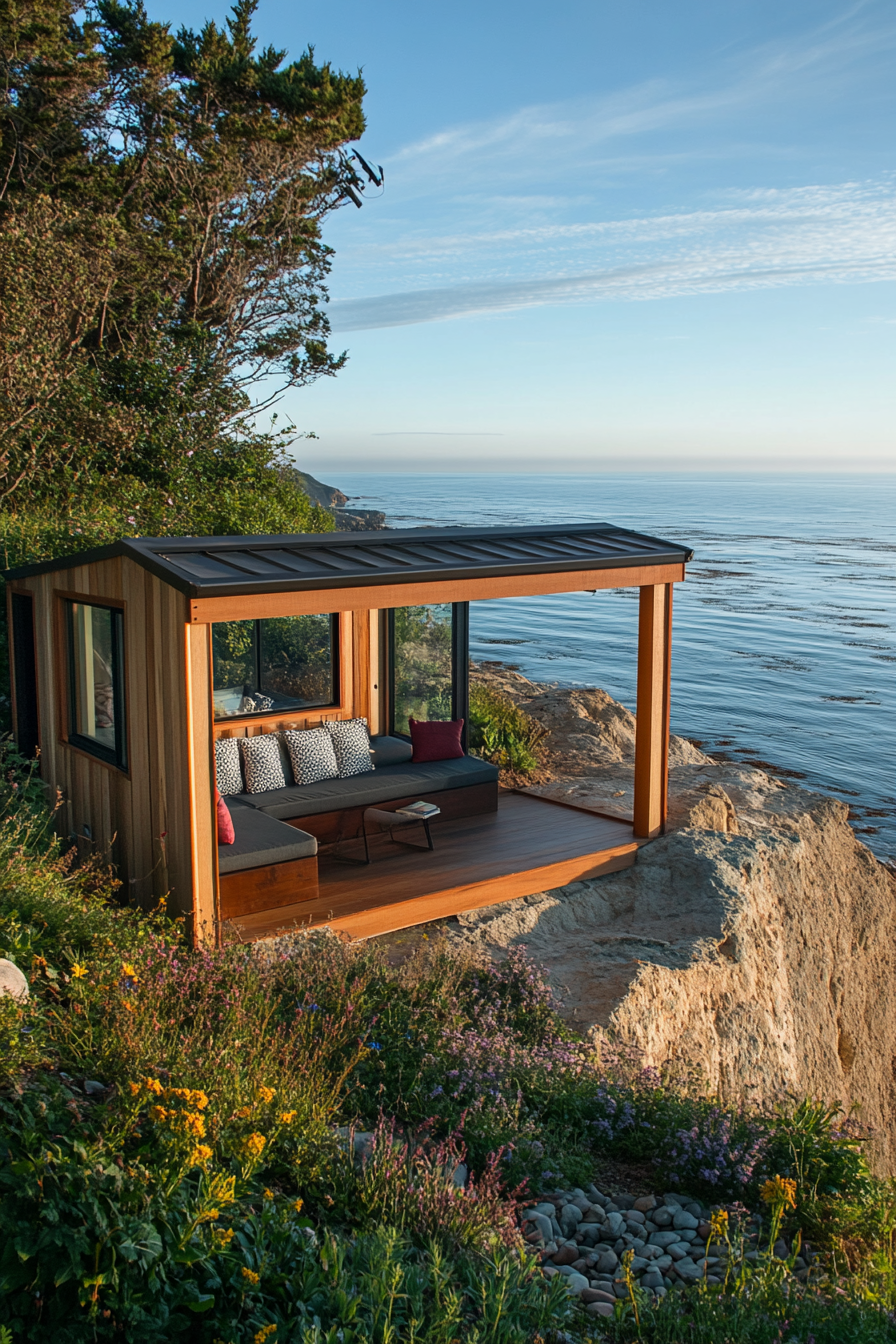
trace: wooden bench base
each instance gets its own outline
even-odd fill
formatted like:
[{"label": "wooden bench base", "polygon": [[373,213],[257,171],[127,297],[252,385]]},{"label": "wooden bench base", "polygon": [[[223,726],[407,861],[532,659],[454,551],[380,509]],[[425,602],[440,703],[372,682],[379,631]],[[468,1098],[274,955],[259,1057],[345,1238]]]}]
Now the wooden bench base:
[{"label": "wooden bench base", "polygon": [[274,909],[319,897],[317,857],[312,856],[263,867],[221,875],[219,881],[219,916],[222,921],[269,909]]}]

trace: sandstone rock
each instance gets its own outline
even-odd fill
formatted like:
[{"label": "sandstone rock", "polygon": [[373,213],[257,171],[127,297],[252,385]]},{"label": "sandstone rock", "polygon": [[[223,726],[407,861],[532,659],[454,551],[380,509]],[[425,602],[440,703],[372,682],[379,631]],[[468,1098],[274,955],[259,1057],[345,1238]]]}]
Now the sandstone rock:
[{"label": "sandstone rock", "polygon": [[[869,1155],[879,1175],[896,1174],[896,981],[896,877],[861,844],[848,824],[846,804],[773,779],[761,771],[728,763],[676,767],[670,770],[671,795],[723,799],[702,786],[717,785],[735,808],[738,831],[687,827],[642,846],[632,869],[579,883],[572,894],[559,889],[462,916],[457,936],[502,956],[505,948],[525,944],[532,959],[546,966],[569,1020],[599,1043],[635,1049],[647,1065],[703,1077],[706,1092],[733,1103],[772,1104],[782,1093],[816,1096],[859,1112],[875,1133]],[[618,786],[631,787],[631,767],[610,764],[583,778],[538,785],[533,792],[606,811]],[[652,1220],[663,1225],[663,1210],[656,1209]]]},{"label": "sandstone rock", "polygon": [[0,957],[0,997],[8,996],[21,1002],[27,1001],[29,997],[29,987],[27,979],[21,970],[11,961]]},{"label": "sandstone rock", "polygon": [[657,1202],[654,1196],[646,1196],[636,1200],[633,1206],[634,1210],[647,1214],[657,1209]]}]

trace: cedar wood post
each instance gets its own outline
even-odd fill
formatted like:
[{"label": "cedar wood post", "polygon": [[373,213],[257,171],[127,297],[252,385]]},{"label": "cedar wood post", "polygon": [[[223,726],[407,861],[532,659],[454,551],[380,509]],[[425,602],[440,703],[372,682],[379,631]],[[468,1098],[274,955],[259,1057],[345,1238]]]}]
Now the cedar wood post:
[{"label": "cedar wood post", "polygon": [[637,718],[635,748],[634,802],[634,835],[640,838],[652,838],[664,832],[667,812],[671,641],[672,583],[640,587],[637,680]]}]

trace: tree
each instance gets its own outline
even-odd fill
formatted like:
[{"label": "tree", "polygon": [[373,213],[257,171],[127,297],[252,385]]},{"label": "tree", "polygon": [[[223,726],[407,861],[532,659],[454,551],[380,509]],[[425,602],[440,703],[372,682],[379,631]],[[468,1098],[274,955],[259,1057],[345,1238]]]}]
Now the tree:
[{"label": "tree", "polygon": [[149,21],[141,0],[100,0],[82,22],[76,0],[0,0],[0,497],[13,502],[24,490],[68,503],[90,483],[102,492],[124,480],[170,498],[173,488],[187,492],[269,468],[281,483],[276,438],[256,434],[253,417],[282,391],[337,372],[346,360],[327,349],[326,287],[332,252],[321,240],[321,222],[358,181],[343,147],[362,133],[364,81],[316,63],[312,49],[287,66],[283,51],[257,49],[250,30],[256,0],[238,0],[224,30],[209,21],[199,33]]}]

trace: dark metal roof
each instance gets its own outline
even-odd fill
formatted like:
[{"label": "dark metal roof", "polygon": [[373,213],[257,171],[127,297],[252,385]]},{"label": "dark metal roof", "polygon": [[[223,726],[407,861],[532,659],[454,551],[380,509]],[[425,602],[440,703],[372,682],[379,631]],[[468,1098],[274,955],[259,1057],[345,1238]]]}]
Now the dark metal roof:
[{"label": "dark metal roof", "polygon": [[344,533],[259,536],[126,539],[103,548],[7,571],[7,579],[49,572],[117,556],[127,556],[156,574],[166,583],[193,598],[376,585],[519,574],[533,574],[688,562],[694,556],[690,548],[601,522],[587,524],[472,528],[426,528]]}]

